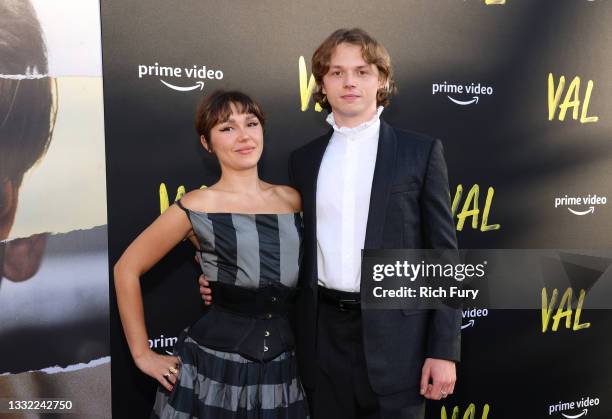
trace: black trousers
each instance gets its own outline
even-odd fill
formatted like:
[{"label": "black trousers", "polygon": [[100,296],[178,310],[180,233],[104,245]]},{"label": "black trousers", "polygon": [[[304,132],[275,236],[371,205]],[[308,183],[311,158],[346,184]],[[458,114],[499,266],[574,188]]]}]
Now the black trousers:
[{"label": "black trousers", "polygon": [[315,389],[307,389],[312,419],[352,419],[424,419],[425,403],[409,404],[410,397],[406,397],[406,403],[402,402],[402,394],[394,395],[393,408],[386,407],[385,398],[381,397],[374,392],[368,378],[362,335],[361,313],[359,309],[342,309],[337,305],[320,298],[318,306],[317,347],[317,365]]}]

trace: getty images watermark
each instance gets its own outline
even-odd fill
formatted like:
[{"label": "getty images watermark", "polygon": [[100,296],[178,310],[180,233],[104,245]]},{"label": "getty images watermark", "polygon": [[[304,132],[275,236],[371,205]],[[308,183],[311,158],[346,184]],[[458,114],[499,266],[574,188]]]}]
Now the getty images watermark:
[{"label": "getty images watermark", "polygon": [[[374,264],[372,278],[376,283],[389,278],[404,278],[408,281],[414,282],[418,279],[427,279],[431,282],[442,279],[453,280],[460,283],[466,279],[482,278],[486,275],[485,268],[487,264],[486,260],[479,264],[451,263],[427,263],[422,260],[417,264],[404,260],[389,264]],[[421,285],[417,287],[402,286],[398,289],[386,289],[382,286],[375,286],[373,292],[375,297],[406,298],[456,298],[477,299],[480,289],[465,289],[461,286],[443,284],[435,287],[428,285]]]},{"label": "getty images watermark", "polygon": [[612,285],[611,280],[612,250],[498,249],[466,250],[433,250],[429,249],[403,250],[363,250],[361,288],[363,309],[433,309],[466,307],[492,309],[542,309],[545,299],[549,307],[552,293],[562,294],[570,287],[576,296],[591,293],[590,297],[581,299],[585,308],[612,308],[611,300],[601,293],[591,291],[599,289],[609,289]]}]

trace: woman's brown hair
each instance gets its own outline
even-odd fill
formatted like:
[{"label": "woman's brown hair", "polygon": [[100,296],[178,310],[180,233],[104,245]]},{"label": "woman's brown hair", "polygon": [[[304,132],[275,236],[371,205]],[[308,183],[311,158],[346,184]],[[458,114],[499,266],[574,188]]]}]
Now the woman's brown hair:
[{"label": "woman's brown hair", "polygon": [[263,127],[265,124],[265,116],[258,103],[246,94],[239,91],[232,91],[216,90],[202,98],[197,108],[195,118],[195,128],[199,136],[203,136],[207,143],[210,151],[212,151],[212,144],[210,140],[210,131],[216,125],[227,121],[230,117],[232,112],[231,105],[233,105],[239,113],[252,114],[256,116]]}]

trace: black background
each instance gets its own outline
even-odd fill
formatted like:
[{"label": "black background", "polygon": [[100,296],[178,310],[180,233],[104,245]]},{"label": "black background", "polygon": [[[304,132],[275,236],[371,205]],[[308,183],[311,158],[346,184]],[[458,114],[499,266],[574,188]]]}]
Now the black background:
[{"label": "black background", "polygon": [[[202,91],[178,92],[165,87],[157,77],[138,78],[138,65],[203,66],[224,72],[223,80],[205,80],[204,94],[218,87],[245,90],[260,102],[268,117],[265,152],[260,165],[262,178],[275,183],[287,183],[287,157],[292,150],[326,131],[325,112],[301,111],[297,59],[304,55],[310,76],[310,55],[324,38],[338,27],[363,27],[385,45],[392,56],[399,92],[382,116],[387,122],[443,139],[452,195],[458,183],[464,185],[463,199],[473,184],[480,184],[479,208],[483,210],[487,187],[496,188],[488,224],[500,223],[500,230],[484,232],[471,229],[471,218],[458,234],[461,248],[611,248],[612,212],[609,205],[597,206],[595,213],[580,217],[554,206],[554,197],[595,194],[612,198],[611,83],[609,69],[612,62],[612,5],[604,0],[508,0],[505,5],[488,5],[478,0],[400,1],[378,2],[338,0],[333,2],[226,2],[149,0],[137,2],[102,1],[102,18],[110,265],[114,264],[127,245],[159,214],[159,185],[165,182],[172,202],[179,184],[189,190],[214,183],[219,167],[203,154],[193,127],[193,114]],[[444,402],[449,418],[455,405],[463,412],[469,403],[476,403],[478,418],[485,402],[491,406],[489,418],[546,418],[550,404],[599,397],[600,405],[589,409],[588,418],[608,418],[612,412],[612,366],[608,356],[612,352],[611,311],[583,311],[582,320],[591,322],[591,328],[575,332],[566,329],[542,334],[540,311],[493,311],[463,332],[462,360],[455,394]],[[149,336],[173,336],[197,318],[201,310],[193,252],[184,242],[142,279]],[[155,383],[134,368],[118,319],[111,280],[111,323],[113,410],[114,417],[146,417],[150,411]],[[580,97],[583,101],[588,79],[595,82],[588,114],[600,116],[598,123],[583,124],[571,119],[571,108],[565,121],[548,121],[547,74],[566,77],[566,90],[574,76],[581,76]],[[493,96],[480,95],[479,103],[463,107],[450,102],[444,94],[432,95],[432,83],[480,83],[494,88]],[[196,79],[160,77],[178,86],[194,86]],[[427,417],[440,418],[441,403],[430,403]],[[466,101],[472,95],[453,95]]]}]

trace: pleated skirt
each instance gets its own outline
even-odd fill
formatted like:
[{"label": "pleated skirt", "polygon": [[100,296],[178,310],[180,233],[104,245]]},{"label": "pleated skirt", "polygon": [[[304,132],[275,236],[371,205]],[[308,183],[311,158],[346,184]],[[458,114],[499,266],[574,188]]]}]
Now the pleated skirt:
[{"label": "pleated skirt", "polygon": [[293,351],[285,352],[268,362],[257,362],[244,358],[240,354],[217,351],[201,345],[183,333],[177,342],[174,352],[181,359],[179,375],[171,393],[159,385],[152,414],[152,419],[180,419],[195,418],[218,419],[300,419],[309,417],[306,398],[297,373],[297,360]]}]

